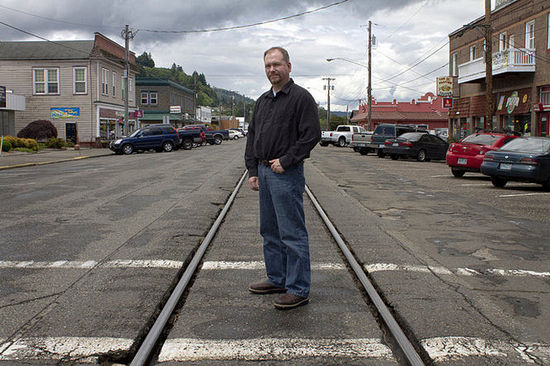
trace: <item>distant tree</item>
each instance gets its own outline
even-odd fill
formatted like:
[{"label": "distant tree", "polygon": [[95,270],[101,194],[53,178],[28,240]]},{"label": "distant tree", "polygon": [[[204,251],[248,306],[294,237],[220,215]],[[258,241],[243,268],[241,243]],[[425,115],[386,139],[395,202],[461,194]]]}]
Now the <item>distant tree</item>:
[{"label": "distant tree", "polygon": [[136,58],[136,63],[139,65],[151,68],[155,67],[155,63],[151,56],[151,53],[143,52],[141,55]]}]

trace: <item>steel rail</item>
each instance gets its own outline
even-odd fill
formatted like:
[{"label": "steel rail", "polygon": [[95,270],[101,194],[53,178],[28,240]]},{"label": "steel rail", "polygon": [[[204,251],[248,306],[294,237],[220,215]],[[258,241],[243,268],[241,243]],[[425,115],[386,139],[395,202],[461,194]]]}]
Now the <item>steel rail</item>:
[{"label": "steel rail", "polygon": [[229,198],[220,214],[212,226],[207,235],[201,244],[163,308],[131,362],[129,366],[143,366],[149,359],[154,348],[168,321],[197,268],[205,252],[232,204],[244,180],[248,173],[246,170]]},{"label": "steel rail", "polygon": [[370,281],[362,268],[346,245],[334,226],[310,190],[306,185],[306,192],[316,208],[319,214],[355,273],[365,289],[368,295],[386,324],[410,364],[414,366],[421,366],[425,365],[420,357],[407,337]]}]

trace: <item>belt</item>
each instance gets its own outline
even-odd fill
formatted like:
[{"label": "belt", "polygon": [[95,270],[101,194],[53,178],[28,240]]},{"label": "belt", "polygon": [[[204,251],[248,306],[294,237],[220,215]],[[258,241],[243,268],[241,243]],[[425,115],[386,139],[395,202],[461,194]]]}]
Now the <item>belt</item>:
[{"label": "belt", "polygon": [[265,166],[271,167],[271,162],[270,164],[269,160],[260,160],[260,163]]}]

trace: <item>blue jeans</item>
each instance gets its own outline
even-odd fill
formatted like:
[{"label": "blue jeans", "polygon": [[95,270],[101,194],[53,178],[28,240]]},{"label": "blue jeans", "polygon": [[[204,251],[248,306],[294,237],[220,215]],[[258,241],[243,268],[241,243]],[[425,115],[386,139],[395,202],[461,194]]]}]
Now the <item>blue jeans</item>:
[{"label": "blue jeans", "polygon": [[309,297],[311,272],[310,265],[308,235],[305,224],[305,218],[303,206],[303,195],[305,188],[304,168],[302,164],[289,168],[282,174],[274,173],[270,167],[259,164],[258,171],[260,211],[260,232],[263,238],[264,257],[268,281],[273,285],[286,288],[288,293],[303,297]]}]

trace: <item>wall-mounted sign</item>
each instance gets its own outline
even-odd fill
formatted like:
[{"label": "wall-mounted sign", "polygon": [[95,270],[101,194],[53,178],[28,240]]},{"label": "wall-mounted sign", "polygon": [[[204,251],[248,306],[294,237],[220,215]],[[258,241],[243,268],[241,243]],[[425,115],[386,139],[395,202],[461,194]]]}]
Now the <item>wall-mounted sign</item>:
[{"label": "wall-mounted sign", "polygon": [[143,116],[143,111],[141,110],[136,110],[135,113],[135,117],[138,118],[142,118]]},{"label": "wall-mounted sign", "polygon": [[173,114],[181,113],[181,106],[170,106],[170,113],[175,113]]},{"label": "wall-mounted sign", "polygon": [[444,77],[438,77],[436,80],[436,87],[437,95],[440,96],[447,97],[451,97],[453,94],[453,84],[454,78],[451,76],[448,76]]},{"label": "wall-mounted sign", "polygon": [[508,113],[511,114],[518,105],[519,105],[520,99],[517,91],[514,91],[508,98],[507,102],[506,103],[506,108]]},{"label": "wall-mounted sign", "polygon": [[53,107],[51,108],[50,109],[50,118],[53,119],[68,119],[79,118],[80,112],[80,108],[78,107]]},{"label": "wall-mounted sign", "polygon": [[443,98],[443,108],[453,108],[453,98]]}]

